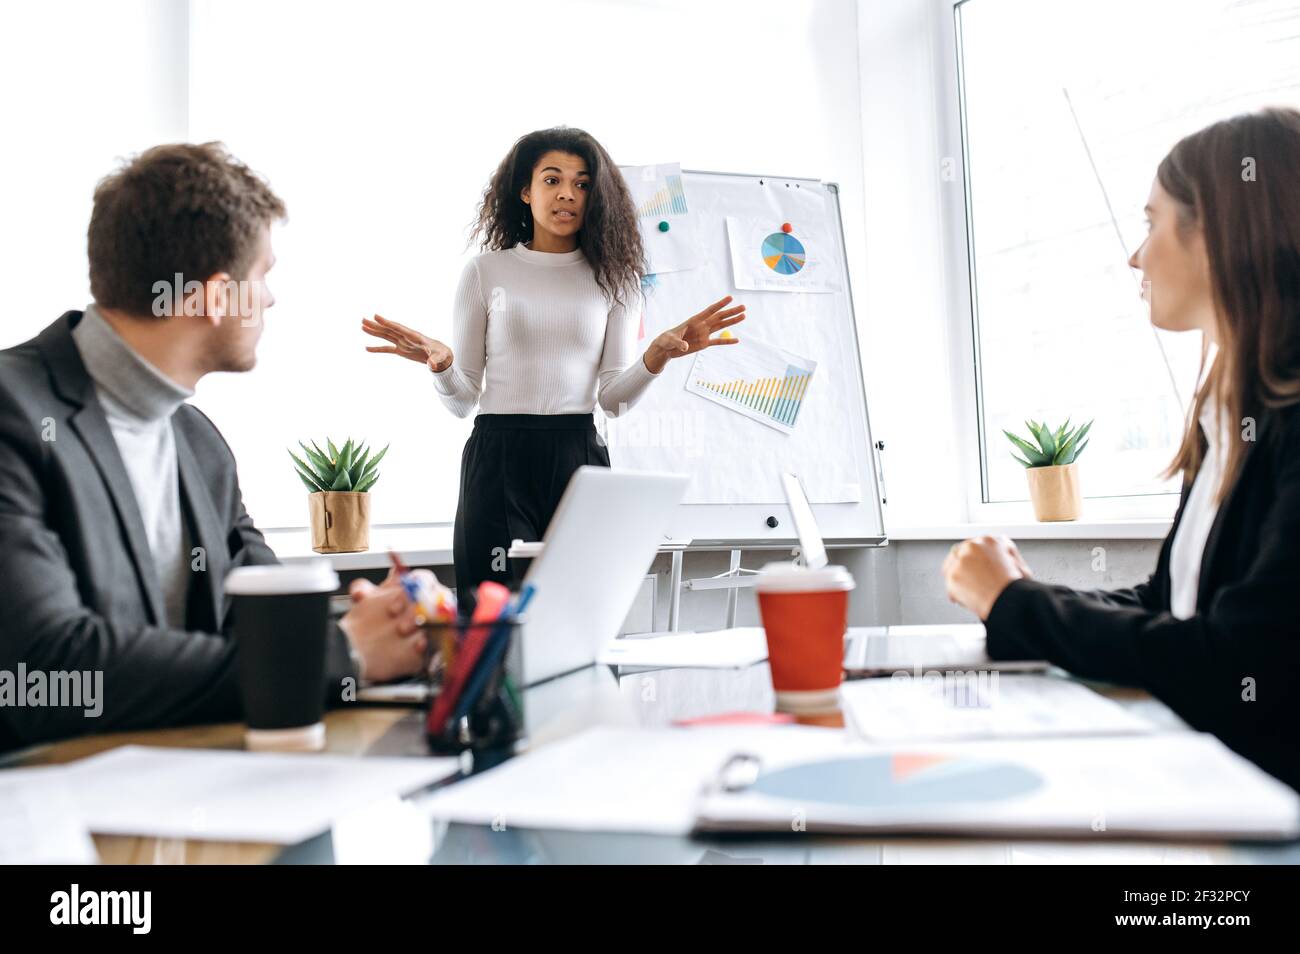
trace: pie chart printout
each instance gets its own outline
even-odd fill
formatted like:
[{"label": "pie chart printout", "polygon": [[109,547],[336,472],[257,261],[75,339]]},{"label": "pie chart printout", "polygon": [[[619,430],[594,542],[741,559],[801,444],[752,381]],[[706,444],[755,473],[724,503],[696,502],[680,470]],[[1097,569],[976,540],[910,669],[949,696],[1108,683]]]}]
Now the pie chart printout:
[{"label": "pie chart printout", "polygon": [[764,262],[772,271],[782,275],[792,275],[801,270],[807,261],[806,252],[802,243],[792,235],[784,232],[776,232],[766,237],[762,243],[761,254]]},{"label": "pie chart printout", "polygon": [[762,774],[749,790],[777,798],[808,802],[818,802],[864,809],[999,801],[1028,794],[1043,786],[1041,775],[1014,763],[923,752],[904,752],[829,760],[797,765]]}]

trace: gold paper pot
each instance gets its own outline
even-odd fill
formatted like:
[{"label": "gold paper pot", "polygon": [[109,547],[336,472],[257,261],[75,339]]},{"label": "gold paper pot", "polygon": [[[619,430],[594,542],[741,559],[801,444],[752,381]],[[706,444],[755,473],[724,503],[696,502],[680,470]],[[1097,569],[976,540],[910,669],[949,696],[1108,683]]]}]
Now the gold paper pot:
[{"label": "gold paper pot", "polygon": [[1032,503],[1036,518],[1040,522],[1070,521],[1079,518],[1082,501],[1076,463],[1065,465],[1026,468]]},{"label": "gold paper pot", "polygon": [[325,491],[309,494],[309,502],[312,548],[317,553],[340,553],[364,551],[369,549],[369,504],[370,496],[368,492]]}]

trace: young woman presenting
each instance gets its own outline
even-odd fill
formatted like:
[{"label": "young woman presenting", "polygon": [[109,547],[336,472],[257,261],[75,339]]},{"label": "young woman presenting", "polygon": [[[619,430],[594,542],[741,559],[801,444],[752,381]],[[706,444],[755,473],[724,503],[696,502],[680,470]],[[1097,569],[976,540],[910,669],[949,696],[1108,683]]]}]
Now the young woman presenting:
[{"label": "young woman presenting", "polygon": [[635,210],[622,176],[600,143],[581,130],[564,127],[533,132],[518,140],[492,176],[479,209],[474,235],[485,250],[463,270],[454,302],[452,347],[378,315],[362,321],[363,331],[387,342],[366,350],[400,356],[429,366],[441,401],[460,418],[479,408],[473,431],[464,447],[453,546],[458,591],[467,602],[481,580],[514,581],[515,573],[505,556],[512,539],[541,540],[572,472],[584,464],[609,466],[609,454],[598,438],[592,417],[596,403],[611,417],[630,408],[671,359],[740,340],[714,334],[743,320],[745,308],[725,297],[655,338],[640,356],[634,351],[645,263]]},{"label": "young woman presenting", "polygon": [[970,539],[954,547],[943,566],[949,596],[986,621],[989,654],[997,658],[1044,658],[1082,676],[1146,688],[1196,729],[1208,731],[1282,780],[1300,789],[1300,188],[1300,111],[1278,108],[1219,122],[1180,141],[1159,166],[1146,209],[1150,232],[1129,263],[1142,272],[1153,324],[1165,330],[1203,332],[1207,353],[1186,434],[1169,471],[1184,475],[1181,505],[1150,581],[1124,591],[1080,591],[1035,581],[1012,542],[1003,538]]}]

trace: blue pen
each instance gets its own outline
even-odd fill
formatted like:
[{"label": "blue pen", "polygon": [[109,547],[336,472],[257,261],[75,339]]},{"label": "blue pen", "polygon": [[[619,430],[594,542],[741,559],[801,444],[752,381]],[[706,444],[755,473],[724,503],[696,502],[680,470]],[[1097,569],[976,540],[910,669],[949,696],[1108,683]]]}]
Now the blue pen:
[{"label": "blue pen", "polygon": [[421,593],[421,588],[419,583],[395,551],[389,548],[390,560],[399,575],[399,579],[410,601],[417,607],[422,608],[420,597]]},{"label": "blue pen", "polygon": [[419,586],[398,554],[390,548],[388,552],[391,562],[409,598],[414,602],[418,602]]},{"label": "blue pen", "polygon": [[508,647],[508,636],[510,628],[532,599],[536,589],[532,583],[525,585],[512,604],[507,606],[495,622],[490,641],[462,693],[452,718],[457,721],[465,716],[476,702]]},{"label": "blue pen", "polygon": [[526,583],[521,590],[517,598],[514,606],[509,612],[512,619],[518,616],[524,611],[536,592],[536,585],[531,583]]}]

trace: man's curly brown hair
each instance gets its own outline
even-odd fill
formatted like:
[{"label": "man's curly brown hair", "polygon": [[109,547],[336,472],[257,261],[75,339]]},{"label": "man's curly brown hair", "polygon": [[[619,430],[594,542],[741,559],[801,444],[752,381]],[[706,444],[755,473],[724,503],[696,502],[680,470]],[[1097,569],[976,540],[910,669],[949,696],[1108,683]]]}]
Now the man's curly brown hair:
[{"label": "man's curly brown hair", "polygon": [[589,133],[577,128],[557,127],[532,132],[520,138],[497,168],[483,194],[471,235],[484,250],[507,249],[534,238],[531,207],[521,199],[522,190],[529,185],[537,162],[550,150],[576,155],[585,162],[591,180],[582,226],[578,234],[579,245],[595,274],[596,281],[608,302],[626,305],[644,277],[646,265],[635,209],[624,179],[605,149]]},{"label": "man's curly brown hair", "polygon": [[204,281],[223,271],[237,281],[245,278],[256,257],[262,228],[285,217],[285,205],[262,179],[228,152],[223,143],[169,144],[149,148],[97,184],[87,238],[91,292],[98,305],[137,316],[152,316],[156,282],[173,283],[178,272],[185,281]]}]

